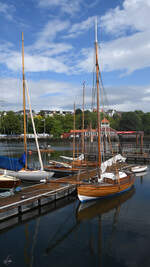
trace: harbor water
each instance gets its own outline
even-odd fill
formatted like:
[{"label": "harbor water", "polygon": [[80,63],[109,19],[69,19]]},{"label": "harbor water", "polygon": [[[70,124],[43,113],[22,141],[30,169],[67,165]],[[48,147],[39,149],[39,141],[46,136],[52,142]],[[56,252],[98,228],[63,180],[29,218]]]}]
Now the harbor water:
[{"label": "harbor water", "polygon": [[[3,230],[0,230],[0,266],[21,267],[28,266],[39,267],[55,267],[60,266],[70,267],[81,266],[92,267],[96,266],[103,267],[150,267],[149,249],[150,231],[149,205],[150,201],[150,167],[148,164],[148,169],[146,173],[142,173],[136,176],[134,187],[129,191],[117,197],[81,204],[75,195],[59,200],[54,204],[50,204],[37,212],[33,211],[24,218],[12,218],[3,222]],[[58,157],[61,153],[70,155],[72,146],[59,144],[54,147],[54,155],[43,155],[46,161]],[[12,154],[18,156],[21,151],[21,145],[11,144],[10,145]],[[36,156],[32,154],[30,159],[30,164],[36,164]],[[0,144],[2,153],[4,154],[4,144]]]}]

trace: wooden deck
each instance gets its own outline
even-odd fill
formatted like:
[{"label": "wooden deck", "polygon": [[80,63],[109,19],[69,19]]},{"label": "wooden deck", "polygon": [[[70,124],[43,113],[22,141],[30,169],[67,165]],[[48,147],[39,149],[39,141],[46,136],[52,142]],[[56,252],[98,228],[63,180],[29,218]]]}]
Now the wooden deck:
[{"label": "wooden deck", "polygon": [[18,192],[11,196],[7,197],[1,197],[0,200],[0,221],[6,220],[7,219],[13,216],[16,216],[22,214],[38,207],[41,206],[54,202],[59,199],[63,198],[70,195],[71,194],[76,191],[77,184],[81,183],[83,179],[88,179],[92,175],[96,174],[96,170],[89,170],[91,171],[86,171],[73,176],[69,176],[61,178],[51,180],[47,183],[39,184],[34,185],[23,188],[20,192]]}]

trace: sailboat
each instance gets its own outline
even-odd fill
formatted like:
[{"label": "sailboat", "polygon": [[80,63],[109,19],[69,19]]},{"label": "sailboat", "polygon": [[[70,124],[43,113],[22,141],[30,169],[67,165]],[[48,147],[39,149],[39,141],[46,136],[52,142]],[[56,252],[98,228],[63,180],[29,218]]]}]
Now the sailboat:
[{"label": "sailboat", "polygon": [[102,172],[101,165],[101,139],[100,124],[100,120],[99,87],[99,70],[98,55],[98,51],[97,30],[97,18],[95,21],[95,44],[96,72],[96,76],[97,98],[97,120],[98,142],[98,161],[97,176],[95,177],[91,177],[91,178],[88,182],[84,181],[79,185],[78,184],[77,191],[78,197],[81,202],[90,200],[95,199],[108,197],[123,193],[124,192],[128,190],[133,186],[134,182],[134,178],[133,174],[127,174],[116,169],[114,172]]},{"label": "sailboat", "polygon": [[82,115],[82,137],[81,135],[82,152],[79,156],[75,157],[75,106],[74,109],[74,127],[73,144],[73,157],[62,156],[60,157],[66,160],[66,161],[74,167],[96,167],[97,165],[97,163],[91,161],[87,161],[85,158],[85,143],[84,139],[85,137],[84,120],[84,103],[85,87],[85,81],[83,84],[83,99],[82,110],[83,108]]},{"label": "sailboat", "polygon": [[120,206],[134,195],[135,191],[134,185],[131,190],[128,191],[123,194],[119,195],[116,197],[112,199],[109,198],[97,201],[92,201],[83,203],[79,203],[79,204],[76,211],[76,216],[78,221],[80,221],[90,219],[96,216],[97,215],[101,215],[108,212],[113,209],[118,208],[116,207]]},{"label": "sailboat", "polygon": [[[66,175],[69,175],[77,173],[80,170],[73,165],[73,164],[75,157],[75,135],[74,133],[73,142],[73,159],[72,157],[62,156],[61,157],[66,160],[70,162],[68,162],[66,163],[61,161],[57,161],[53,160],[49,161],[49,165],[44,166],[44,169],[48,171],[50,171],[50,170],[54,172],[57,176],[62,177]],[[74,104],[74,118],[75,116],[75,102]],[[75,117],[74,119],[74,130],[75,128]],[[83,156],[84,158],[84,155]]]},{"label": "sailboat", "polygon": [[4,173],[5,174],[0,174],[0,191],[7,191],[13,189],[14,189],[20,185],[21,183],[20,179],[16,178],[17,177],[8,176],[8,175]]},{"label": "sailboat", "polygon": [[[23,101],[24,121],[24,150],[23,159],[21,162],[21,164],[23,160],[24,169],[23,167],[18,169],[14,168],[13,170],[12,165],[9,168],[7,165],[7,170],[5,170],[5,173],[14,177],[16,177],[20,179],[22,181],[41,182],[44,182],[49,180],[54,174],[53,172],[48,172],[44,171],[43,164],[39,147],[38,140],[35,128],[34,120],[33,118],[31,106],[29,93],[27,84],[25,80],[24,67],[24,42],[23,31],[22,34],[22,65],[23,85]],[[26,95],[26,91],[27,93],[28,101],[30,112],[31,119],[34,133],[36,143],[38,154],[40,165],[40,170],[31,170],[28,168],[27,167],[27,146],[26,127],[26,101],[25,99]]]}]

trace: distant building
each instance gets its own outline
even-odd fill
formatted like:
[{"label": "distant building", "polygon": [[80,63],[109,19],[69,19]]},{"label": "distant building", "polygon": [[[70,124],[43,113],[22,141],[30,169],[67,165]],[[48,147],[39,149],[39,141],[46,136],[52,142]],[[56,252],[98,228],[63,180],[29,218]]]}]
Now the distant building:
[{"label": "distant building", "polygon": [[[86,129],[82,130],[83,129],[75,130],[70,130],[70,132],[68,133],[63,133],[61,137],[65,139],[66,138],[71,138],[74,136],[74,132],[77,138],[82,136],[83,132],[86,139],[86,137],[88,137],[92,138],[92,139],[96,137],[97,137],[98,133],[97,134],[97,129],[91,129],[90,128]],[[101,135],[104,136],[104,135],[107,136],[107,135],[114,136],[118,136],[117,131],[114,129],[110,127],[110,125],[109,121],[105,118],[101,121]]]},{"label": "distant building", "polygon": [[[23,116],[24,115],[24,111],[22,110],[15,112],[16,115],[22,115]],[[30,118],[30,110],[26,109],[25,112],[28,118],[29,116]],[[34,110],[32,110],[32,111],[33,116],[37,115],[36,114]]]},{"label": "distant building", "polygon": [[72,111],[68,111],[54,110],[42,110],[38,113],[44,115],[46,117],[50,116],[51,117],[55,115],[64,115],[65,116],[67,114],[72,114],[73,112]]}]

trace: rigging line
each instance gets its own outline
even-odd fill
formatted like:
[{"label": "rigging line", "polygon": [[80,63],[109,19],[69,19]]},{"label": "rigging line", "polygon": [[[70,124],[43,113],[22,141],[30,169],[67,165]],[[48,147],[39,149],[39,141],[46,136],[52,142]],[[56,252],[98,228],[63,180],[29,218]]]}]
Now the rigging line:
[{"label": "rigging line", "polygon": [[55,243],[50,246],[51,247],[46,248],[46,254],[47,254],[58,245],[63,241],[72,233],[76,230],[80,223],[78,222],[74,225],[73,225],[71,229],[68,229],[70,230],[61,237],[57,240],[56,239]]},{"label": "rigging line", "polygon": [[39,147],[38,140],[35,127],[33,116],[32,112],[30,99],[29,92],[27,84],[27,81],[25,81],[25,85],[27,92],[28,101],[30,112],[30,114],[32,122],[33,129],[36,143],[38,154],[40,164],[42,172],[44,169],[43,164],[41,156],[41,153]]},{"label": "rigging line", "polygon": [[[103,93],[104,97],[102,98],[105,98],[106,102],[106,106],[109,106],[109,102],[107,96],[107,95],[103,82],[102,78],[102,74],[99,68],[99,74],[101,86],[103,90]],[[104,106],[104,103],[103,104]]]},{"label": "rigging line", "polygon": [[[52,238],[49,238],[48,243],[48,245],[46,250],[47,254],[51,248],[51,247],[55,246],[53,245],[50,246],[50,242],[51,244],[53,240],[55,241],[58,234],[62,232],[60,231],[65,228],[62,227],[63,224],[63,226],[67,224],[68,224],[68,222],[71,218],[70,213],[63,222],[58,228],[56,232],[54,234]],[[57,244],[57,241],[56,242]]]},{"label": "rigging line", "polygon": [[31,260],[30,267],[34,266],[33,265],[34,255],[34,249],[36,244],[38,232],[39,230],[40,221],[40,217],[38,218],[37,219],[36,223],[35,232],[33,238],[33,243],[31,249]]}]

